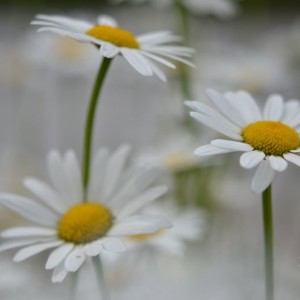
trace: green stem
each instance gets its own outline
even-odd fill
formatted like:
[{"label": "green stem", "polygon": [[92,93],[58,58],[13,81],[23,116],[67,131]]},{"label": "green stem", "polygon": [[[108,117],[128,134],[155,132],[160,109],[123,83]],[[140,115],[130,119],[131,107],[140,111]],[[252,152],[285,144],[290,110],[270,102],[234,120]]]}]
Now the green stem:
[{"label": "green stem", "polygon": [[110,295],[108,286],[105,279],[103,267],[102,263],[101,258],[100,256],[94,256],[96,257],[92,257],[94,267],[95,267],[96,274],[97,278],[97,282],[98,282],[102,300],[110,300]]},{"label": "green stem", "polygon": [[273,229],[272,206],[272,190],[270,185],[263,193],[262,198],[263,204],[263,213],[264,233],[265,255],[265,286],[266,300],[274,300],[274,282],[273,259]]},{"label": "green stem", "polygon": [[84,193],[83,202],[87,201],[86,196],[86,192],[89,181],[90,171],[90,164],[92,148],[92,141],[94,125],[95,115],[99,97],[107,72],[112,61],[112,59],[106,58],[104,57],[98,73],[95,81],[89,105],[85,126],[85,130],[83,152],[82,167],[83,177],[83,181]]},{"label": "green stem", "polygon": [[[183,38],[185,44],[188,44],[189,38],[189,22],[188,13],[185,7],[180,0],[173,0],[176,17],[177,31]],[[191,87],[191,75],[188,67],[183,64],[179,65],[180,76],[180,80],[182,95],[185,100],[189,99],[193,99]],[[192,127],[193,123],[191,118],[186,112],[185,116],[184,123],[188,128]]]}]

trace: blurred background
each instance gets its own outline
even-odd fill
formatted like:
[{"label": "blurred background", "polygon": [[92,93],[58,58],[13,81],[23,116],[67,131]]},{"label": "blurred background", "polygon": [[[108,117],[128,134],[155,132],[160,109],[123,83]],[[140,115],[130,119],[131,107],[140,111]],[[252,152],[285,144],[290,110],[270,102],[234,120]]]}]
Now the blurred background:
[{"label": "blurred background", "polygon": [[[169,198],[183,209],[192,206],[204,212],[205,218],[204,232],[195,243],[189,243],[184,257],[167,257],[144,265],[138,259],[134,265],[121,270],[108,267],[107,274],[113,293],[113,299],[159,299],[244,300],[263,300],[263,253],[260,197],[250,192],[252,172],[240,169],[237,155],[198,161],[192,153],[196,147],[208,142],[216,134],[190,120],[182,103],[186,99],[206,101],[205,88],[212,88],[222,91],[243,89],[250,91],[263,106],[269,94],[280,93],[286,99],[300,99],[300,2],[296,0],[252,0],[230,1],[230,13],[225,13],[216,5],[213,10],[191,8],[182,1],[186,21],[184,29],[181,22],[182,16],[171,2],[149,1],[134,5],[125,1],[119,4],[106,1],[0,0],[0,185],[1,191],[30,195],[22,186],[23,177],[30,175],[47,180],[45,159],[49,150],[55,148],[64,151],[71,148],[81,155],[85,113],[91,89],[101,59],[94,47],[53,35],[39,33],[29,24],[37,13],[59,14],[94,22],[98,14],[109,14],[116,18],[121,26],[136,34],[159,30],[170,30],[184,35],[185,43],[197,50],[193,60],[197,67],[189,70],[179,65],[176,71],[165,70],[168,80],[167,85],[154,78],[145,78],[136,73],[123,59],[116,58],[107,79],[99,106],[94,147],[105,146],[112,149],[123,143],[131,143],[138,163],[150,163],[163,169],[162,181],[170,186]],[[274,185],[274,196],[276,299],[298,300],[300,293],[300,215],[299,186],[300,170],[292,166],[285,173],[277,175]],[[46,254],[19,264],[11,263],[12,252],[0,254],[0,299],[68,299],[70,279],[60,285],[50,285],[50,273],[43,270]],[[94,275],[87,271],[88,277],[82,271],[78,299],[99,299]],[[1,207],[0,212],[0,229],[25,223],[24,221]],[[137,268],[136,274],[132,274],[132,268]]]}]

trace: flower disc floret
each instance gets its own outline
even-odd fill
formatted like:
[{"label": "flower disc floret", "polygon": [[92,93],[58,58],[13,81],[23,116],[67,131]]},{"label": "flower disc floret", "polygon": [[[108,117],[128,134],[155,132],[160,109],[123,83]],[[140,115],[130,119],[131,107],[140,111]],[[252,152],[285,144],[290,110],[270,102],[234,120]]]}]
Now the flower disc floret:
[{"label": "flower disc floret", "polygon": [[96,203],[81,203],[74,206],[68,211],[65,213],[59,222],[58,227],[58,234],[59,238],[67,242],[70,242],[76,244],[82,244],[91,242],[100,238],[105,235],[107,231],[111,228],[113,221],[113,216],[110,210],[103,205]]},{"label": "flower disc floret", "polygon": [[97,39],[105,41],[110,43],[118,47],[124,47],[134,49],[139,49],[140,47],[139,43],[138,42],[133,34],[121,28],[117,27],[113,27],[106,25],[96,25],[87,31],[86,34],[87,34]]},{"label": "flower disc floret", "polygon": [[294,129],[289,126],[282,123],[278,121],[257,121],[259,122],[252,123],[242,130],[242,135],[245,143],[249,144],[256,150],[264,152],[267,155],[281,156],[289,151],[297,149],[300,145],[300,141],[298,133]]}]

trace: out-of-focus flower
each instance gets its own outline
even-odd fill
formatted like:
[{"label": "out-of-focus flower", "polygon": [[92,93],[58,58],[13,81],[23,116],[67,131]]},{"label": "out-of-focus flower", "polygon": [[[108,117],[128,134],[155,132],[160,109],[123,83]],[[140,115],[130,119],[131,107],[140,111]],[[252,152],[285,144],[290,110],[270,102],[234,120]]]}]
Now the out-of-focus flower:
[{"label": "out-of-focus flower", "polygon": [[46,263],[46,269],[53,269],[52,282],[62,282],[68,272],[76,272],[89,256],[97,256],[104,250],[115,252],[121,252],[126,249],[120,237],[137,234],[153,233],[171,226],[170,222],[161,217],[137,213],[143,206],[155,200],[166,192],[166,188],[162,186],[150,187],[157,174],[155,170],[133,169],[125,166],[128,160],[129,146],[122,146],[110,155],[106,149],[100,149],[95,156],[92,164],[91,177],[86,196],[84,194],[79,166],[74,153],[70,150],[62,158],[56,150],[49,153],[48,160],[48,171],[54,188],[35,178],[27,178],[23,184],[45,204],[38,204],[34,200],[13,194],[0,194],[0,203],[37,224],[37,226],[19,227],[5,230],[1,233],[1,237],[6,240],[0,247],[0,251],[21,247],[14,257],[14,262],[19,262],[44,251],[55,248],[50,254]]},{"label": "out-of-focus flower", "polygon": [[22,52],[27,63],[33,65],[35,68],[59,71],[60,74],[64,74],[76,76],[82,75],[85,76],[94,69],[95,64],[96,54],[91,48],[87,46],[85,47],[79,44],[71,38],[61,37],[54,39],[45,35],[38,39],[30,33],[25,38],[25,42],[23,41],[24,46]]},{"label": "out-of-focus flower", "polygon": [[126,245],[138,251],[162,252],[166,254],[177,255],[184,255],[184,251],[188,242],[200,240],[203,238],[205,231],[205,216],[203,212],[198,209],[180,209],[169,203],[157,203],[148,207],[141,212],[152,215],[161,215],[172,221],[173,227],[169,229],[161,229],[154,233],[146,234],[131,235],[124,239]]},{"label": "out-of-focus flower", "polygon": [[178,130],[176,133],[171,135],[163,141],[157,146],[144,151],[140,153],[137,157],[137,162],[139,165],[159,168],[166,171],[177,171],[182,170],[196,166],[205,160],[202,158],[196,157],[192,152],[196,145],[195,137],[191,135],[186,132],[182,132],[182,130]]},{"label": "out-of-focus flower", "polygon": [[[187,9],[193,13],[204,15],[213,15],[220,18],[226,18],[233,17],[237,12],[236,1],[228,0],[179,0],[179,2],[183,4]],[[133,4],[139,4],[147,2],[151,2],[157,7],[164,7],[170,5],[175,0],[111,0],[112,3],[118,3],[129,2]]]},{"label": "out-of-focus flower", "polygon": [[[202,82],[201,88],[204,86],[208,86],[221,89],[226,89],[229,87],[239,90],[239,89],[246,90],[254,94],[264,95],[269,93],[273,90],[287,89],[288,84],[292,82],[288,66],[282,52],[276,47],[269,45],[260,48],[257,46],[254,50],[230,45],[224,46],[217,42],[207,43],[207,47],[203,47],[201,56],[197,64],[199,67],[195,76],[195,82]],[[220,48],[222,48],[220,53]]]},{"label": "out-of-focus flower", "polygon": [[178,61],[191,66],[195,66],[187,59],[194,53],[193,49],[173,44],[181,40],[181,38],[169,32],[165,31],[154,32],[137,36],[122,28],[118,27],[116,20],[109,16],[103,15],[98,17],[98,24],[93,24],[83,21],[60,16],[37,15],[35,20],[31,24],[43,26],[38,31],[40,32],[45,31],[52,32],[61,35],[70,37],[81,42],[93,44],[100,48],[100,52],[103,57],[112,58],[119,54],[123,56],[132,67],[141,74],[145,76],[157,75],[161,80],[166,81],[165,75],[155,63],[159,63],[168,67],[175,69],[176,67],[170,60]]},{"label": "out-of-focus flower", "polygon": [[275,171],[281,172],[285,170],[289,161],[300,167],[300,156],[296,154],[300,152],[300,108],[299,101],[295,100],[291,100],[285,103],[280,95],[271,95],[268,99],[262,112],[252,96],[244,91],[232,92],[223,94],[210,90],[206,93],[217,109],[212,108],[205,104],[195,101],[186,101],[186,105],[196,111],[190,112],[193,118],[214,130],[230,138],[232,140],[220,139],[211,140],[210,144],[202,146],[195,150],[195,154],[201,156],[208,156],[233,152],[246,152],[240,156],[240,163],[243,168],[250,169],[258,166],[257,170],[252,181],[252,190],[257,193],[263,192],[271,183],[273,179]]}]

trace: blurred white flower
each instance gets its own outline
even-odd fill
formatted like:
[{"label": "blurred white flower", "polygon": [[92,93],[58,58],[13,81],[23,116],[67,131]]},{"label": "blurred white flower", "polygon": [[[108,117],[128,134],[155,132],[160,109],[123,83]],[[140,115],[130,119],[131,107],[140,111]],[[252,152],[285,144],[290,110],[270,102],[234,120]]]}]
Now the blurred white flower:
[{"label": "blurred white flower", "polygon": [[120,238],[129,235],[148,233],[153,233],[171,226],[170,222],[161,217],[137,213],[143,206],[155,200],[166,192],[166,186],[150,186],[156,178],[157,172],[143,169],[129,169],[126,165],[129,153],[129,147],[123,146],[110,155],[106,149],[100,149],[95,156],[92,166],[90,183],[88,187],[86,199],[84,199],[81,175],[77,159],[72,151],[67,152],[63,158],[55,151],[50,152],[48,159],[48,171],[54,188],[47,184],[35,178],[27,178],[23,184],[45,204],[41,205],[31,199],[12,194],[0,194],[0,203],[16,212],[31,221],[38,226],[20,227],[5,230],[1,234],[1,238],[8,240],[0,245],[0,252],[21,247],[14,257],[14,262],[19,262],[47,250],[55,248],[50,254],[46,263],[46,269],[53,270],[52,281],[57,282],[63,281],[68,272],[76,272],[88,257],[100,255],[103,250],[114,252],[121,252],[126,249]]},{"label": "blurred white flower", "polygon": [[194,66],[187,58],[191,57],[194,52],[193,49],[173,44],[180,41],[181,38],[166,31],[153,32],[146,34],[136,36],[130,32],[119,27],[116,20],[109,16],[103,15],[99,16],[97,24],[93,24],[83,21],[69,18],[62,16],[57,16],[37,15],[35,20],[31,24],[43,26],[37,31],[41,32],[45,31],[52,32],[59,35],[68,36],[80,42],[93,44],[100,48],[100,52],[103,57],[112,58],[118,55],[122,55],[127,61],[136,71],[145,76],[150,76],[154,75],[158,76],[161,80],[166,81],[165,75],[155,63],[159,63],[175,70],[176,66],[168,60],[175,60],[186,64],[190,66]]},{"label": "blurred white flower", "polygon": [[161,141],[159,145],[145,150],[140,153],[136,159],[138,164],[142,166],[153,167],[159,168],[163,170],[172,172],[181,170],[193,167],[198,165],[206,159],[197,157],[192,153],[199,140],[187,132],[183,132],[182,130],[177,130],[176,133],[170,135]]},{"label": "blurred white flower", "polygon": [[133,250],[138,251],[154,252],[158,253],[162,252],[168,255],[176,255],[183,256],[188,242],[197,241],[201,240],[205,233],[206,220],[204,212],[199,209],[192,209],[180,208],[171,203],[157,203],[145,208],[140,212],[146,214],[163,216],[172,221],[173,227],[169,229],[161,229],[154,233],[133,235],[129,236],[124,239],[125,244]]},{"label": "blurred white flower", "polygon": [[87,76],[90,72],[94,70],[95,64],[95,60],[101,57],[97,58],[96,54],[90,47],[81,45],[72,39],[65,37],[61,37],[54,39],[48,36],[44,35],[38,39],[30,33],[26,36],[22,42],[24,46],[22,52],[27,63],[37,68],[42,69],[53,70],[61,74],[74,75],[79,76],[77,75]]},{"label": "blurred white flower", "polygon": [[[190,12],[202,15],[213,15],[220,18],[226,18],[233,17],[237,12],[236,0],[179,0]],[[171,3],[176,1],[172,0],[111,0],[112,3],[119,3],[128,2],[134,4],[139,4],[149,2],[153,4],[157,7],[163,7],[173,4]]]},{"label": "blurred white flower", "polygon": [[262,112],[250,94],[243,91],[220,94],[212,90],[208,90],[207,95],[217,109],[212,108],[205,104],[195,101],[186,101],[186,105],[194,110],[191,114],[193,118],[214,130],[230,138],[232,140],[220,139],[211,140],[210,144],[202,146],[195,150],[195,154],[201,156],[209,156],[233,152],[246,152],[240,156],[240,163],[243,168],[250,169],[258,166],[257,170],[253,178],[251,187],[254,192],[259,193],[263,192],[271,183],[274,177],[275,171],[282,172],[287,168],[288,162],[294,163],[295,165],[300,166],[300,156],[296,154],[300,153],[300,105],[298,100],[291,100],[285,103],[280,95],[271,95],[268,99]]},{"label": "blurred white flower", "polygon": [[[206,86],[222,89],[232,88],[246,90],[255,94],[268,94],[273,90],[288,89],[286,88],[291,82],[291,77],[287,67],[286,61],[281,51],[278,51],[278,47],[274,47],[270,45],[266,45],[260,48],[250,49],[228,45],[224,46],[214,42],[207,45],[207,48],[202,51],[202,55],[199,59],[197,71],[195,78],[195,82],[202,82],[201,87]],[[197,87],[200,85],[193,84]],[[223,48],[221,51],[218,49]]]}]

